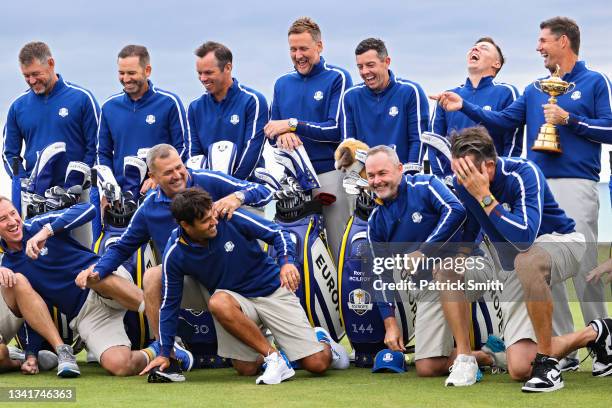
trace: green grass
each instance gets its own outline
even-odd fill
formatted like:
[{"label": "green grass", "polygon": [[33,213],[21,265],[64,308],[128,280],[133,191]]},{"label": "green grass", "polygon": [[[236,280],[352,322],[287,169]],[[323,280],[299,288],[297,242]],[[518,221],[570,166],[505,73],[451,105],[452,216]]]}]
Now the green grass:
[{"label": "green grass", "polygon": [[[520,390],[520,383],[514,382],[506,375],[485,375],[483,382],[472,387],[458,388],[443,388],[444,378],[417,378],[412,366],[406,374],[373,374],[367,369],[352,368],[346,371],[331,371],[324,376],[314,376],[299,370],[295,378],[278,386],[256,386],[253,378],[239,377],[231,369],[197,370],[187,374],[187,382],[171,384],[148,384],[143,377],[118,378],[109,376],[99,367],[81,364],[82,376],[76,380],[58,379],[52,371],[32,377],[26,377],[18,373],[5,373],[0,375],[0,387],[49,387],[76,386],[77,406],[104,408],[113,407],[189,407],[196,406],[219,407],[262,407],[275,406],[294,407],[402,407],[406,406],[429,407],[451,406],[456,407],[533,407],[562,406],[609,407],[612,378],[593,378],[590,373],[591,361],[589,357],[578,372],[564,374],[565,388],[560,391],[544,395],[523,394]],[[578,303],[571,303],[577,328],[582,326]],[[42,406],[69,406],[69,403],[46,403]],[[16,404],[1,403],[2,407]],[[581,359],[587,354],[583,349]]]}]

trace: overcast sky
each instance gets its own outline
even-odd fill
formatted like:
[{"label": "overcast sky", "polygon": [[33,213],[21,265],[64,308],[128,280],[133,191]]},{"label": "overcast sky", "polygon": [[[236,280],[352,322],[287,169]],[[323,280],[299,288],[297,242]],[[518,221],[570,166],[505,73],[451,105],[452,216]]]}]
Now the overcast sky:
[{"label": "overcast sky", "polygon": [[[546,75],[541,58],[535,50],[540,21],[555,15],[567,15],[577,20],[582,32],[581,58],[588,61],[589,67],[612,74],[612,48],[609,44],[612,10],[610,1],[599,0],[580,3],[576,1],[419,1],[389,1],[376,4],[371,1],[304,1],[302,5],[289,5],[287,1],[248,2],[244,1],[207,2],[190,0],[130,2],[111,0],[101,2],[53,0],[51,1],[3,2],[0,24],[0,122],[3,126],[11,100],[26,88],[17,63],[18,50],[28,41],[41,40],[49,44],[56,60],[57,70],[68,80],[91,90],[100,104],[107,97],[121,89],[116,77],[116,54],[125,44],[138,43],[148,46],[152,59],[152,80],[159,87],[177,93],[186,105],[201,94],[203,89],[195,74],[193,50],[205,40],[219,41],[230,47],[234,54],[234,75],[243,83],[261,91],[270,99],[275,78],[291,69],[286,36],[287,28],[295,18],[305,15],[313,17],[321,26],[325,48],[323,54],[329,62],[347,68],[357,83],[361,81],[355,68],[353,49],[359,41],[372,35],[386,41],[392,61],[391,67],[399,76],[419,82],[428,94],[459,85],[465,78],[465,55],[468,48],[476,39],[484,35],[492,36],[501,46],[507,61],[498,78],[522,89],[535,78]],[[6,192],[6,178],[2,174],[0,191]]]}]

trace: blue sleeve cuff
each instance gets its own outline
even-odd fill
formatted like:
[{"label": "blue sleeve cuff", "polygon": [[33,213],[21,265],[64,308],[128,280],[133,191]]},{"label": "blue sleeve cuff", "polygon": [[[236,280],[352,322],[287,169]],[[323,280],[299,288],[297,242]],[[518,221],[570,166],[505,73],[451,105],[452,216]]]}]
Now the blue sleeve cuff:
[{"label": "blue sleeve cuff", "polygon": [[282,266],[286,264],[295,264],[295,260],[293,256],[289,255],[284,255],[286,256],[279,256],[278,259],[278,263],[281,267]]},{"label": "blue sleeve cuff", "polygon": [[389,303],[379,303],[377,304],[379,309],[380,315],[383,320],[389,317],[393,317],[395,316],[395,312],[393,304]]},{"label": "blue sleeve cuff", "polygon": [[160,356],[168,358],[170,357],[172,349],[173,349],[173,345],[163,345],[160,350]]}]

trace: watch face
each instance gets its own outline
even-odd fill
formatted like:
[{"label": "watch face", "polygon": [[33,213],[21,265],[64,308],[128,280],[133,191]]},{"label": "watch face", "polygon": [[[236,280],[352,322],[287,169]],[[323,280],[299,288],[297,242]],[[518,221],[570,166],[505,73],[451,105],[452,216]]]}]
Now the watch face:
[{"label": "watch face", "polygon": [[486,206],[490,205],[492,203],[492,199],[491,196],[487,196],[483,198],[483,204]]},{"label": "watch face", "polygon": [[297,127],[298,122],[297,119],[293,118],[290,118],[288,124],[289,122],[289,126],[293,128]]}]

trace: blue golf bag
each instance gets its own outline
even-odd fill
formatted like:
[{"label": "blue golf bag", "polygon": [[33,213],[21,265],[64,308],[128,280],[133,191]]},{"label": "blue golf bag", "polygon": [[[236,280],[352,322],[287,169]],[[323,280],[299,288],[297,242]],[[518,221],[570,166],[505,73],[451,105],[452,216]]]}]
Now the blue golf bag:
[{"label": "blue golf bag", "polygon": [[[257,168],[253,175],[259,182],[267,184],[276,191],[275,196],[277,200],[275,222],[288,231],[296,248],[296,264],[301,276],[301,283],[296,293],[311,325],[325,328],[336,342],[344,336],[344,330],[340,317],[340,294],[338,284],[337,270],[327,243],[324,220],[322,213],[323,206],[332,204],[336,198],[328,194],[323,194],[313,197],[312,190],[319,187],[319,181],[304,148],[301,146],[292,152],[276,149],[275,158],[284,168],[284,177],[279,181],[263,168]],[[271,247],[267,248],[271,257],[276,257],[274,249]]]}]

